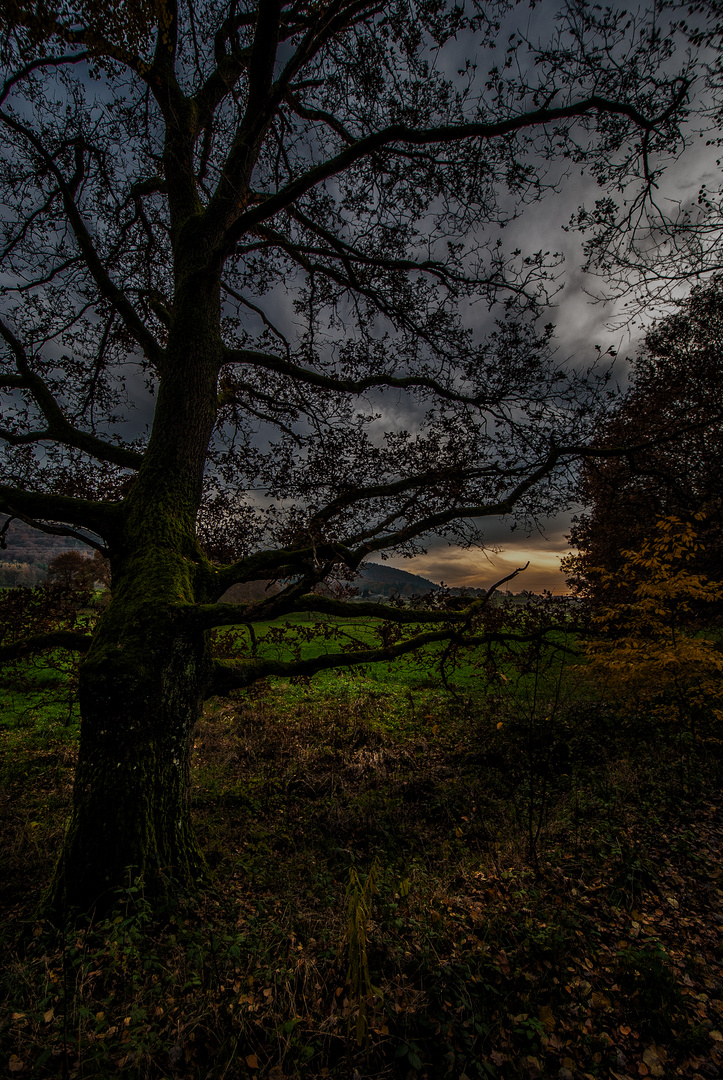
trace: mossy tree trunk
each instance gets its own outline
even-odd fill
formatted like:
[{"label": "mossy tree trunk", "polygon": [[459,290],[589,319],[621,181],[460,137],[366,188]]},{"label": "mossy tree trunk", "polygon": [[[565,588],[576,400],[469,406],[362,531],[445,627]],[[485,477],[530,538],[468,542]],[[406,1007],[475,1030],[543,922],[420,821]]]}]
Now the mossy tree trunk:
[{"label": "mossy tree trunk", "polygon": [[48,908],[57,915],[75,908],[104,908],[112,902],[114,890],[130,880],[142,880],[149,895],[161,896],[200,879],[204,864],[191,826],[189,802],[189,766],[192,732],[201,710],[208,674],[207,634],[193,625],[191,604],[206,598],[210,567],[195,537],[195,520],[200,500],[204,461],[215,420],[218,349],[218,292],[186,301],[168,344],[168,369],[160,385],[152,434],[140,471],[122,505],[117,532],[110,545],[113,576],[112,597],[80,669],[81,746],[74,785],[72,814],[48,899]]},{"label": "mossy tree trunk", "polygon": [[151,618],[135,624],[133,648],[114,640],[116,636],[107,632],[82,667],[79,694],[82,718],[81,750],[76,771],[72,816],[52,888],[51,904],[56,913],[75,908],[104,908],[112,902],[114,888],[141,877],[150,895],[161,896],[177,885],[190,886],[202,873],[203,861],[192,832],[189,808],[189,759],[191,735],[200,710],[205,664],[205,644],[201,635],[178,634]]}]

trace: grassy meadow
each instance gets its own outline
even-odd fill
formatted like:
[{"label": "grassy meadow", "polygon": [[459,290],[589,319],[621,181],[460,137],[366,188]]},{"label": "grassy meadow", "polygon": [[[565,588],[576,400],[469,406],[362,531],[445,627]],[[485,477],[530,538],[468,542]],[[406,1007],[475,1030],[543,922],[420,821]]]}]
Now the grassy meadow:
[{"label": "grassy meadow", "polygon": [[[720,743],[709,733],[696,739],[590,680],[580,655],[557,648],[501,656],[495,669],[484,654],[468,654],[439,675],[440,646],[412,659],[293,680],[266,680],[227,699],[212,699],[197,729],[192,760],[192,809],[209,867],[209,888],[163,912],[152,910],[138,885],[120,891],[111,917],[54,930],[34,917],[60,842],[70,797],[79,726],[72,673],[59,659],[15,667],[1,692],[0,831],[3,985],[0,1037],[7,1074],[37,1077],[197,1078],[467,1080],[482,1078],[715,1077],[723,1075],[723,907]],[[243,628],[218,637],[221,656],[239,648],[288,657],[378,640],[378,627],[363,620],[340,629],[333,621],[299,616],[281,639],[272,626],[257,627],[255,647]]]}]

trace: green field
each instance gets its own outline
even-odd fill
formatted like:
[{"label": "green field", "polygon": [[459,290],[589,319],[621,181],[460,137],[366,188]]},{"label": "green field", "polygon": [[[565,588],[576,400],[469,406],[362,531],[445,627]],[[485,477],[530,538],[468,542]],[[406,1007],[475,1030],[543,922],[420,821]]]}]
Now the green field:
[{"label": "green field", "polygon": [[[396,1078],[712,1076],[721,1063],[723,1013],[720,750],[713,740],[698,748],[643,713],[623,709],[588,680],[580,658],[557,649],[503,654],[493,672],[482,653],[470,653],[440,681],[438,646],[417,658],[291,680],[267,679],[227,699],[212,699],[196,732],[192,764],[192,810],[209,866],[209,886],[170,910],[152,911],[138,886],[119,892],[112,917],[57,933],[33,918],[57,851],[70,798],[79,724],[70,671],[58,662],[14,670],[3,690],[0,843],[5,1002],[0,1035],[10,1071],[36,1077],[269,1078]],[[258,652],[287,659],[379,640],[377,623],[312,620],[297,616],[281,642],[269,624],[256,627]],[[359,923],[349,918],[373,866],[374,888],[365,925],[367,975],[349,959],[360,946]],[[219,651],[252,649],[245,629],[234,629]]]}]

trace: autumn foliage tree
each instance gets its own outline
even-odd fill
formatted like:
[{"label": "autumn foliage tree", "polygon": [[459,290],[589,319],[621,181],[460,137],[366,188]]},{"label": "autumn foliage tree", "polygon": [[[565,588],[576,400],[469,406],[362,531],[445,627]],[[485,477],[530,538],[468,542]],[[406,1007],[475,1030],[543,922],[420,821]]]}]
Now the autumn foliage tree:
[{"label": "autumn foliage tree", "polygon": [[706,515],[695,525],[700,542],[696,549],[696,570],[716,579],[723,554],[723,429],[720,422],[723,417],[723,279],[715,277],[707,285],[696,287],[675,313],[655,324],[647,334],[639,355],[633,359],[629,387],[595,433],[598,445],[623,451],[610,456],[584,459],[577,496],[587,509],[574,521],[569,539],[576,552],[563,563],[570,583],[578,594],[597,604],[620,598],[620,588],[625,589],[627,552],[640,549],[654,539],[659,519],[674,516],[690,523],[703,508]]},{"label": "autumn foliage tree", "polygon": [[[481,538],[473,519],[554,509],[564,497],[557,479],[584,442],[595,403],[588,383],[559,369],[550,356],[550,329],[537,324],[551,267],[545,252],[506,252],[498,233],[522,205],[545,194],[547,162],[573,163],[608,183],[651,188],[658,154],[676,146],[691,83],[690,58],[677,65],[674,36],[661,35],[657,10],[637,16],[567,4],[548,43],[526,42],[516,30],[515,4],[337,0],[82,2],[62,10],[21,0],[1,0],[3,80],[0,92],[3,284],[0,385],[6,399],[0,435],[5,447],[0,511],[42,528],[82,538],[111,559],[112,599],[92,636],[77,634],[82,722],[72,815],[48,902],[55,907],[103,904],[131,871],[144,876],[149,895],[198,881],[204,868],[187,809],[190,734],[204,699],[263,677],[394,658],[431,641],[487,641],[483,598],[458,611],[430,611],[422,628],[392,636],[382,628],[377,646],[284,662],[249,654],[224,662],[211,657],[208,634],[216,627],[312,610],[359,617],[361,608],[311,591],[333,572],[350,574],[374,551],[415,552],[429,533],[472,544]],[[251,609],[218,603],[229,585],[272,578],[284,587]],[[383,425],[379,408],[381,391],[413,416],[413,425]],[[412,628],[420,613],[367,605],[366,611]],[[128,410],[139,400],[153,417],[147,432]],[[53,636],[39,633],[22,642],[24,650],[48,648]],[[477,66],[487,51],[492,70]]]},{"label": "autumn foliage tree", "polygon": [[590,622],[593,635],[587,643],[588,669],[620,700],[625,702],[625,710],[644,709],[679,735],[706,736],[720,742],[723,713],[723,654],[715,618],[711,619],[708,611],[722,608],[723,588],[720,573],[713,580],[695,571],[703,549],[697,527],[705,520],[701,513],[688,523],[671,515],[658,521],[648,538],[637,548],[621,551],[622,567],[612,574],[602,566],[589,572],[598,578],[609,603],[595,610]]}]

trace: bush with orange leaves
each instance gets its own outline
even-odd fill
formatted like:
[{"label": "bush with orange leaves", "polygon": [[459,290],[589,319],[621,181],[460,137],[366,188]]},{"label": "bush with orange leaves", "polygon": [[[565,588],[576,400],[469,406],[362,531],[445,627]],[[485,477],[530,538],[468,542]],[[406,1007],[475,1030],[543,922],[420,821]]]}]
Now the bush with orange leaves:
[{"label": "bush with orange leaves", "polygon": [[701,511],[689,522],[673,516],[661,519],[648,539],[636,550],[626,550],[624,566],[614,576],[602,567],[595,570],[602,586],[620,589],[620,602],[592,611],[589,638],[584,644],[590,674],[629,709],[642,709],[694,737],[717,740],[723,713],[723,637],[720,630],[720,613],[723,602],[723,581],[712,580],[696,572],[695,563],[702,550],[695,524],[705,518]]}]

